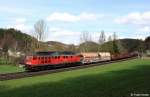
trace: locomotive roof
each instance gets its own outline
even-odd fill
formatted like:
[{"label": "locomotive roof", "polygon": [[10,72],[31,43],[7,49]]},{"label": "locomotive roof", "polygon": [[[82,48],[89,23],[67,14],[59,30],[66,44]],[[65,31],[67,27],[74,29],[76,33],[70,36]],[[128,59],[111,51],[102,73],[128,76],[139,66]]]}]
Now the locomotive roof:
[{"label": "locomotive roof", "polygon": [[53,56],[60,55],[75,55],[77,53],[70,51],[39,51],[41,52],[36,52],[35,55],[49,55]]}]

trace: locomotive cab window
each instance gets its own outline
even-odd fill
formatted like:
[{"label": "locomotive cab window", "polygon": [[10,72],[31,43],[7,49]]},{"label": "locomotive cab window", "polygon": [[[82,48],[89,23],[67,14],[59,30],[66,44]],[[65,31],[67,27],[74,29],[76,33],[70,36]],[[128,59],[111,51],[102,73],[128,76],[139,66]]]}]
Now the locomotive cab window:
[{"label": "locomotive cab window", "polygon": [[37,58],[38,57],[33,57],[33,60],[36,60]]},{"label": "locomotive cab window", "polygon": [[57,56],[55,56],[55,59],[57,59]]},{"label": "locomotive cab window", "polygon": [[45,57],[45,60],[47,60],[47,57]]}]

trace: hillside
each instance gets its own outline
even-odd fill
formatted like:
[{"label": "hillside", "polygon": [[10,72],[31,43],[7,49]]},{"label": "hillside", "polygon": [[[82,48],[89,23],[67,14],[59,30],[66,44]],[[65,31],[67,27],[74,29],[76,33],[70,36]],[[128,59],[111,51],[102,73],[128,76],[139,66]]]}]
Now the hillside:
[{"label": "hillside", "polygon": [[24,33],[23,33],[20,31],[13,29],[0,29],[0,49],[1,47],[3,51],[6,52],[10,49],[14,51],[26,52],[29,51],[29,52],[33,50],[34,50],[35,47],[33,46],[37,41],[35,38],[28,35]]},{"label": "hillside", "polygon": [[[107,42],[100,46],[98,43],[90,41],[79,44],[78,46],[71,44],[70,45],[55,41],[41,42],[40,43],[40,48],[37,47],[38,41],[37,43],[37,39],[27,34],[23,33],[20,31],[13,29],[0,29],[0,49],[4,51],[2,52],[7,52],[10,48],[13,51],[18,51],[27,53],[42,50],[48,51],[50,50],[54,51],[59,50],[67,50],[79,52],[81,51],[84,52],[90,52],[103,51],[107,51],[112,52],[113,48],[113,42],[111,41]],[[117,40],[117,46],[120,52],[130,52],[135,51],[144,50],[145,46],[144,41],[136,39],[121,39]],[[148,45],[148,42],[147,43]]]},{"label": "hillside", "polygon": [[[137,39],[120,39],[115,41],[116,47],[118,51],[118,52],[122,53],[120,52],[127,52],[140,51],[144,51],[145,49],[145,45],[144,41]],[[103,43],[105,44],[99,45],[98,43],[89,41],[87,42],[81,43],[78,48],[79,51],[88,52],[94,52],[101,51],[114,53],[114,41],[110,41]]]},{"label": "hillside", "polygon": [[[42,42],[38,43],[38,42],[37,39],[25,33],[22,33],[21,31],[14,29],[10,28],[12,29],[0,29],[0,47],[3,52],[8,52],[8,50],[10,50],[16,52],[28,53],[40,50],[48,50],[48,45],[46,43]],[[38,44],[40,44],[41,45],[39,49],[38,47]]]},{"label": "hillside", "polygon": [[50,47],[50,50],[63,50],[67,49],[68,45],[65,44],[60,42],[54,41],[49,41],[45,43]]},{"label": "hillside", "polygon": [[[12,29],[0,29],[0,52],[8,52],[8,50],[10,50],[14,52],[31,53],[37,51],[44,51],[42,50],[46,51],[53,50],[51,51],[62,50],[67,50],[76,51],[76,46],[72,44],[70,44],[70,45],[55,41],[42,42],[38,43],[37,39],[33,37],[18,30],[14,29],[10,28]],[[38,44],[40,44],[40,47],[38,47]]]},{"label": "hillside", "polygon": [[95,52],[99,51],[99,44],[95,42],[89,41],[87,42],[81,43],[78,48],[80,50],[78,51],[87,52]]},{"label": "hillside", "polygon": [[[120,39],[116,41],[117,46],[119,51],[122,52],[128,52],[139,51],[144,50],[145,46],[144,48],[144,41],[136,39]],[[113,41],[108,41],[110,42],[107,42],[102,45],[101,46],[100,48],[102,48],[99,50],[104,51],[108,51],[112,52],[113,46]]]}]

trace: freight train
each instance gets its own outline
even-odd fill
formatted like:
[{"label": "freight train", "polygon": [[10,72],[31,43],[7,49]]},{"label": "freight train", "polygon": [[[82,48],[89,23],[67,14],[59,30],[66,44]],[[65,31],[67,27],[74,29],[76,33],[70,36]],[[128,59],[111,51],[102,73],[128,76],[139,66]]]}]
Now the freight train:
[{"label": "freight train", "polygon": [[77,53],[70,51],[49,51],[45,52],[37,52],[31,55],[27,55],[25,58],[24,63],[26,70],[30,71],[37,70],[41,70],[45,69],[44,70],[48,68],[56,67],[71,66],[82,65],[90,63],[102,62],[107,61],[116,60],[132,57],[137,56],[137,53],[129,53],[117,54],[113,55],[108,52],[87,52]]}]

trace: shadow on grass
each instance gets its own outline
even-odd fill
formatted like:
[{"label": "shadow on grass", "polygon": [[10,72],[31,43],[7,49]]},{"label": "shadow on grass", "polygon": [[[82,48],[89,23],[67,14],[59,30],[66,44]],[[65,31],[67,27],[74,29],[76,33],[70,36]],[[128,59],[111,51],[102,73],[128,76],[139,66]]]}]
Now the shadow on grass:
[{"label": "shadow on grass", "polygon": [[0,87],[0,97],[131,97],[130,94],[133,93],[150,93],[150,76],[149,78],[150,70],[150,66],[146,65],[142,65],[144,66],[137,66],[132,69],[122,70],[118,71],[114,71],[108,72],[104,74],[97,74],[82,76],[79,77],[62,80],[58,82],[50,82],[38,84],[30,86],[23,87],[14,89],[15,90],[8,90],[6,89],[10,87],[4,86],[6,87]]}]

